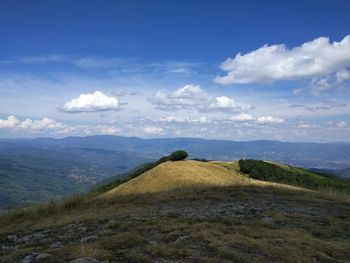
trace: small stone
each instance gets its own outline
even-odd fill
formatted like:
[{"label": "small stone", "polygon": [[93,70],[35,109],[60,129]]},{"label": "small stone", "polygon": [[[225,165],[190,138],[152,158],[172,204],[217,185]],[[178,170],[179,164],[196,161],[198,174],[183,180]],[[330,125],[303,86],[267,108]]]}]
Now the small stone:
[{"label": "small stone", "polygon": [[47,253],[43,253],[38,255],[35,257],[35,262],[40,262],[40,261],[50,257],[52,257],[52,255]]},{"label": "small stone", "polygon": [[69,263],[101,263],[100,261],[94,258],[87,257],[85,258],[79,258],[72,261]]},{"label": "small stone", "polygon": [[157,241],[152,240],[147,242],[150,244],[151,245],[157,245]]},{"label": "small stone", "polygon": [[24,257],[22,261],[22,263],[32,263],[33,259],[32,255],[28,255]]},{"label": "small stone", "polygon": [[8,235],[7,238],[7,240],[12,241],[13,241],[13,242],[17,240],[17,236],[15,235]]},{"label": "small stone", "polygon": [[17,242],[20,243],[30,243],[32,240],[32,236],[28,235],[27,236],[23,236],[23,237],[17,239]]},{"label": "small stone", "polygon": [[181,236],[178,238],[177,239],[175,242],[176,243],[182,243],[186,241],[191,237],[188,236]]},{"label": "small stone", "polygon": [[267,223],[273,222],[273,218],[267,217],[260,220]]},{"label": "small stone", "polygon": [[54,242],[50,245],[50,249],[51,248],[55,249],[63,247],[62,243],[58,241]]},{"label": "small stone", "polygon": [[30,263],[35,262],[35,258],[37,257],[38,253],[34,252],[30,255],[28,255],[23,258],[22,263]]},{"label": "small stone", "polygon": [[41,233],[36,233],[32,235],[32,238],[35,240],[41,239],[47,236]]},{"label": "small stone", "polygon": [[90,236],[81,238],[81,243],[91,243],[95,242],[98,238],[98,236],[94,235]]},{"label": "small stone", "polygon": [[261,214],[263,211],[263,209],[259,208],[253,208],[249,209],[249,212],[255,214]]},{"label": "small stone", "polygon": [[14,248],[12,246],[4,245],[2,246],[2,250],[11,250]]},{"label": "small stone", "polygon": [[78,231],[82,232],[86,232],[88,228],[86,227],[80,227],[79,226]]}]

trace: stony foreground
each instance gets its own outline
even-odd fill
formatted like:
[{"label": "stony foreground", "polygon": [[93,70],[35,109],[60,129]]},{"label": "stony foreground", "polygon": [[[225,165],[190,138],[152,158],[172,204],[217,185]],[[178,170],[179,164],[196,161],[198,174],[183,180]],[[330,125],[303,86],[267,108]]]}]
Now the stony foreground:
[{"label": "stony foreground", "polygon": [[72,262],[76,263],[99,262],[310,262],[350,262],[350,207],[347,201],[341,201],[335,198],[315,193],[263,187],[203,189],[201,192],[185,194],[180,197],[169,196],[165,197],[139,197],[128,200],[116,200],[111,204],[47,217],[35,222],[20,222],[15,225],[4,226],[1,231],[2,252],[0,262]]}]

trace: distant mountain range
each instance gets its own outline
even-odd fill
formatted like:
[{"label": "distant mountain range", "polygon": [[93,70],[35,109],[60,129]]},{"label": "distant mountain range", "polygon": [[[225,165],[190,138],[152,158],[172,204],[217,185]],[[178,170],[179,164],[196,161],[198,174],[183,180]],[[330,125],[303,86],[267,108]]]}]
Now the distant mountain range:
[{"label": "distant mountain range", "polygon": [[[93,149],[117,151],[121,153],[134,153],[147,158],[156,158],[178,149],[184,149],[189,153],[191,157],[213,159],[226,161],[235,159],[248,158],[276,161],[298,166],[313,168],[345,169],[350,167],[350,143],[343,143],[339,142],[335,143],[296,143],[264,140],[239,142],[226,140],[210,140],[191,138],[173,138],[143,139],[135,137],[107,136],[90,136],[86,137],[68,137],[61,139],[46,138],[28,139],[0,139],[0,154],[6,154],[9,149],[20,152],[24,149],[32,148],[39,149],[59,149],[63,151],[69,148],[80,149]],[[85,159],[87,157],[80,154],[80,157]]]},{"label": "distant mountain range", "polygon": [[0,139],[0,207],[4,207],[37,201],[49,198],[56,198],[72,192],[85,190],[98,182],[125,172],[143,163],[151,161],[176,150],[183,149],[189,153],[191,158],[201,158],[225,161],[249,158],[263,160],[269,160],[301,167],[330,171],[345,178],[349,178],[350,158],[350,143],[295,143],[265,140],[240,142],[224,140],[210,140],[191,138],[172,138],[144,139],[133,137],[109,136],[90,136],[86,137],[68,137],[60,139],[47,138],[25,139]]}]

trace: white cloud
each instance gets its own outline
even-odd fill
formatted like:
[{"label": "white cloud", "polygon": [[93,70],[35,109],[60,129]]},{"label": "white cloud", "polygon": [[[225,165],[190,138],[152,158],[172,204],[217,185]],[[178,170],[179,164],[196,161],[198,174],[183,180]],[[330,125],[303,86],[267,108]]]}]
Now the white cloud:
[{"label": "white cloud", "polygon": [[202,111],[222,111],[227,112],[231,111],[236,112],[240,112],[249,110],[253,108],[253,106],[249,104],[245,103],[240,103],[233,99],[226,96],[213,97],[208,94],[198,85],[187,85],[169,94],[159,91],[155,94],[151,101],[155,104],[157,109],[166,110],[192,109],[196,109]]},{"label": "white cloud", "polygon": [[277,118],[270,116],[264,116],[257,118],[256,122],[259,124],[277,124],[284,123],[284,119],[282,118]]},{"label": "white cloud", "polygon": [[11,115],[8,118],[4,120],[0,119],[0,128],[4,128],[19,129],[31,131],[55,130],[65,129],[65,125],[52,119],[46,117],[42,119],[37,120],[33,120],[28,118],[23,121],[18,120],[15,116]]},{"label": "white cloud", "polygon": [[39,130],[48,129],[60,129],[64,128],[64,125],[61,123],[55,121],[55,120],[48,118],[45,117],[45,118],[38,120],[33,120],[28,118],[23,121],[19,124],[19,127],[25,129]]},{"label": "white cloud", "polygon": [[66,102],[62,109],[63,111],[68,112],[74,113],[83,112],[95,112],[102,111],[115,110],[119,108],[119,102],[117,98],[115,97],[105,95],[103,92],[99,91],[95,91],[94,93],[90,94],[82,94],[77,98],[70,101]]},{"label": "white cloud", "polygon": [[198,85],[187,85],[182,87],[170,94],[166,94],[161,91],[158,91],[153,98],[152,101],[157,107],[158,109],[169,110],[174,110],[184,108],[189,108],[195,106],[200,106],[202,102],[208,100],[208,96],[204,90]]},{"label": "white cloud", "polygon": [[6,119],[0,119],[0,128],[13,128],[17,126],[20,122],[15,116],[11,115]]},{"label": "white cloud", "polygon": [[339,71],[336,74],[336,81],[337,83],[341,83],[345,81],[350,79],[350,72],[348,70],[344,69]]},{"label": "white cloud", "polygon": [[67,60],[67,56],[56,54],[49,54],[51,55],[47,55],[28,57],[24,57],[20,58],[20,62],[27,64],[42,64],[52,62],[63,62]]},{"label": "white cloud", "polygon": [[194,122],[198,122],[202,124],[209,123],[210,123],[212,122],[205,117],[206,116],[202,116],[197,120]]},{"label": "white cloud", "polygon": [[169,115],[169,116],[162,117],[158,120],[161,122],[174,123],[182,123],[189,122],[189,120],[185,117],[177,116],[173,115]]},{"label": "white cloud", "polygon": [[299,123],[297,127],[300,129],[316,129],[321,127],[322,126],[318,125],[307,123],[303,121],[299,121]]},{"label": "white cloud", "polygon": [[277,80],[294,80],[301,79],[324,76],[345,68],[350,66],[350,35],[349,35],[339,42],[330,43],[329,38],[321,37],[305,43],[300,46],[289,49],[284,44],[276,45],[266,45],[249,53],[243,55],[239,53],[233,58],[229,58],[221,64],[221,69],[228,74],[216,77],[215,82],[225,85],[239,83],[271,83]]},{"label": "white cloud", "polygon": [[304,89],[302,88],[296,88],[298,89],[294,89],[293,92],[294,95],[299,95],[304,92]]},{"label": "white cloud", "polygon": [[311,94],[316,96],[319,95],[324,92],[329,91],[336,89],[342,88],[343,87],[346,82],[347,84],[350,77],[350,73],[349,71],[344,69],[337,72],[326,77],[322,78],[313,78],[309,86]]},{"label": "white cloud", "polygon": [[218,110],[225,110],[239,112],[249,110],[253,108],[252,105],[243,103],[239,103],[232,99],[225,96],[219,96],[221,97],[216,97],[215,102],[213,102],[209,105],[209,109]]},{"label": "white cloud", "polygon": [[250,121],[254,120],[254,119],[251,115],[243,113],[241,114],[239,114],[231,117],[230,120],[233,121],[241,122]]},{"label": "white cloud", "polygon": [[193,119],[181,116],[171,115],[162,117],[157,121],[161,122],[170,123],[197,123],[204,124],[212,122],[205,117],[206,116],[202,116],[198,119]]},{"label": "white cloud", "polygon": [[347,126],[347,123],[344,121],[342,121],[338,123],[335,125],[339,128],[343,128]]},{"label": "white cloud", "polygon": [[162,133],[163,132],[163,128],[152,126],[148,126],[143,128],[143,132],[146,134],[158,135]]}]

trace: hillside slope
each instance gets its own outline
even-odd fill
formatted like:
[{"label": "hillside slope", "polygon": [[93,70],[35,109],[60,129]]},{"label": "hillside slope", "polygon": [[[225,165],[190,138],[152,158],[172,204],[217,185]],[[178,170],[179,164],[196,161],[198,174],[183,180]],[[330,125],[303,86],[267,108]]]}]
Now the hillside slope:
[{"label": "hillside slope", "polygon": [[307,190],[296,187],[272,182],[268,182],[252,179],[242,174],[239,169],[238,161],[232,162],[205,162],[190,160],[185,160],[187,161],[167,162],[163,163],[137,177],[110,190],[102,195],[102,197],[112,197],[118,195],[135,195],[157,193],[169,193],[173,192],[180,193],[188,191],[193,191],[207,188],[218,187],[257,185],[273,186],[283,188],[292,188],[306,191]]},{"label": "hillside slope", "polygon": [[149,171],[115,188],[107,192],[105,196],[117,194],[141,194],[150,193],[171,191],[179,189],[188,189],[194,187],[198,188],[202,187],[228,186],[241,183],[248,180],[237,172],[229,170],[217,164],[206,162],[202,162],[189,160],[189,161],[166,162],[161,164]]},{"label": "hillside slope", "polygon": [[[241,173],[238,162],[214,162],[179,161],[161,163],[156,167],[110,190],[98,198],[94,195],[71,198],[58,203],[49,203],[45,206],[6,213],[0,217],[0,245],[4,248],[0,253],[0,262],[40,262],[44,263],[83,262],[186,262],[190,263],[205,262],[225,263],[236,262],[349,262],[350,254],[350,202],[349,195],[332,194],[255,179]],[[96,258],[88,260],[73,261],[76,259],[89,257]]]}]

